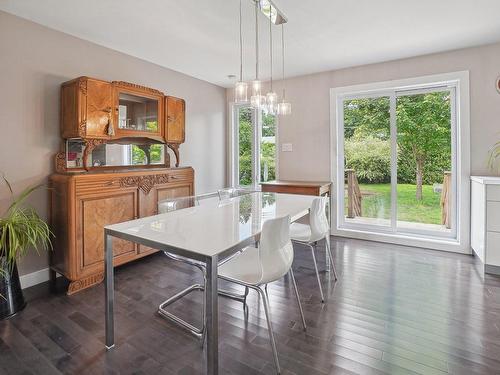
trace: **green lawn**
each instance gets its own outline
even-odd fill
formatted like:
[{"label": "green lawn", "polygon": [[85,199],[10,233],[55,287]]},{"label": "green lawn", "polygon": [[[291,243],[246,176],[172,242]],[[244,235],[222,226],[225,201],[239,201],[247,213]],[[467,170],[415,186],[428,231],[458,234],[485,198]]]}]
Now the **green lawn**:
[{"label": "green lawn", "polygon": [[[397,190],[398,220],[441,225],[440,193],[434,193],[432,185],[423,185],[423,200],[418,202],[415,198],[416,186],[408,184],[399,184]],[[363,217],[369,217],[390,219],[390,196],[391,184],[360,184],[360,188],[363,194],[362,205],[362,213]]]}]

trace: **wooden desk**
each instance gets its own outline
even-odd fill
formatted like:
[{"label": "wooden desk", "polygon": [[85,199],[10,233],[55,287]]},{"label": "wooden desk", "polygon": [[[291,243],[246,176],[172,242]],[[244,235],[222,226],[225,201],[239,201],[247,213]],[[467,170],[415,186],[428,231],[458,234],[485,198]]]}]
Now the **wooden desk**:
[{"label": "wooden desk", "polygon": [[331,182],[305,181],[297,181],[275,180],[261,183],[262,191],[267,192],[283,193],[292,194],[313,195],[320,196],[327,195],[331,196]]}]

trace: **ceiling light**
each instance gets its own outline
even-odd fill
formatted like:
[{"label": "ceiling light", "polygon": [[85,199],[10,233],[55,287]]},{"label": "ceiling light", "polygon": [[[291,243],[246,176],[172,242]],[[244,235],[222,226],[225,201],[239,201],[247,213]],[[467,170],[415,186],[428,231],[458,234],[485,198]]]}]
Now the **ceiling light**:
[{"label": "ceiling light", "polygon": [[282,92],[282,99],[280,103],[278,103],[277,107],[277,111],[278,115],[290,115],[291,113],[291,103],[286,101],[285,80],[285,55],[284,32],[284,26],[282,23],[281,27],[282,31],[281,35],[282,52],[282,83],[283,87]]},{"label": "ceiling light", "polygon": [[243,81],[243,55],[242,48],[243,50],[242,43],[242,0],[240,0],[239,7],[239,36],[240,58],[240,70],[239,81],[235,83],[235,103],[244,103],[248,101],[247,93],[248,91],[248,87],[247,83]]},{"label": "ceiling light", "polygon": [[252,94],[250,100],[251,106],[255,108],[262,108],[265,104],[266,100],[265,96],[262,95],[261,90],[261,83],[259,79],[259,45],[258,20],[259,4],[256,0],[255,5],[255,36],[256,58],[256,72],[255,79],[252,83]]}]

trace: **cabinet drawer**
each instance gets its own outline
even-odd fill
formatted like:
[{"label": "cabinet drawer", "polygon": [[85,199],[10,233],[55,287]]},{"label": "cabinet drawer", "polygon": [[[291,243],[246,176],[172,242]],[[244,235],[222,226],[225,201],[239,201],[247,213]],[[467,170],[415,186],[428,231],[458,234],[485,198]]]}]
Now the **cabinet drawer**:
[{"label": "cabinet drawer", "polygon": [[500,201],[500,185],[489,185],[485,188],[487,188],[487,200],[490,201]]},{"label": "cabinet drawer", "polygon": [[184,170],[170,171],[168,174],[168,182],[173,183],[178,182],[182,182],[186,181],[191,182],[193,179],[193,175],[192,170],[187,169],[189,170]]},{"label": "cabinet drawer", "polygon": [[487,240],[486,257],[486,261],[485,263],[489,265],[500,266],[500,233],[492,232],[487,232]]},{"label": "cabinet drawer", "polygon": [[487,203],[487,231],[491,231],[500,232],[500,202],[490,201],[488,202]]},{"label": "cabinet drawer", "polygon": [[101,177],[89,179],[77,179],[75,184],[76,192],[77,196],[92,194],[100,194],[110,192],[114,192],[124,187],[120,182],[120,179],[116,177],[110,175]]}]

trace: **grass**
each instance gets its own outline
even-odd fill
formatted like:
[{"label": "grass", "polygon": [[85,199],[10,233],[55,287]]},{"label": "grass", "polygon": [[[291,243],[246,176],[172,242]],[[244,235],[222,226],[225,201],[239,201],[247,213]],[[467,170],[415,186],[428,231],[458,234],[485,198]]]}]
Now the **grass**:
[{"label": "grass", "polygon": [[[419,201],[415,200],[416,189],[416,185],[406,184],[398,184],[397,189],[397,205],[398,209],[397,220],[405,221],[441,225],[440,193],[434,193],[432,185],[423,185],[423,200]],[[363,194],[362,205],[362,213],[363,217],[383,218],[390,219],[391,201],[391,184],[360,184],[360,188]]]}]

